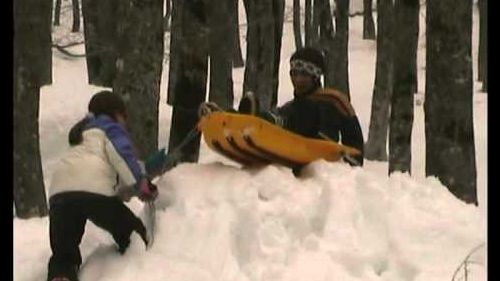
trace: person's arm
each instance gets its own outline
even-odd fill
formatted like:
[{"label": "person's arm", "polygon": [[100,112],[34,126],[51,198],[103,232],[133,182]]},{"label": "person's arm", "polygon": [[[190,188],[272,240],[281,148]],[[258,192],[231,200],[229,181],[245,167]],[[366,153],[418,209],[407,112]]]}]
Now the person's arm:
[{"label": "person's arm", "polygon": [[105,147],[108,158],[110,162],[126,185],[137,185],[145,175],[134,152],[133,146],[128,134],[123,127],[118,124],[111,123],[106,125],[105,131],[107,138]]},{"label": "person's arm", "polygon": [[358,149],[362,153],[359,155],[354,157],[357,162],[363,167],[364,151],[364,143],[363,136],[360,124],[358,119],[356,115],[352,116],[347,116],[342,124],[341,129],[341,134],[342,144]]}]

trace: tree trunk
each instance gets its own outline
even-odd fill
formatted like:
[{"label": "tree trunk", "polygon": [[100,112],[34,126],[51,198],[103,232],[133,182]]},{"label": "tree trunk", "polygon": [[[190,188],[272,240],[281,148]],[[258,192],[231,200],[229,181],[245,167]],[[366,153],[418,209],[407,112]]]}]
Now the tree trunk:
[{"label": "tree trunk", "polygon": [[80,28],[80,13],[79,0],[72,0],[73,14],[73,21],[72,32],[79,32]]},{"label": "tree trunk", "polygon": [[[203,2],[198,0],[189,1],[177,0],[173,0],[173,22],[172,29],[171,46],[175,46],[175,49],[171,49],[170,59],[170,77],[174,79],[169,79],[169,103],[173,105],[172,120],[169,139],[169,152],[173,151],[196,125],[198,121],[198,107],[205,100],[208,62],[208,31],[205,13],[205,6]],[[199,156],[200,136],[197,136],[181,149],[180,162],[197,162]],[[171,52],[175,51],[175,57]]]},{"label": "tree trunk", "polygon": [[301,20],[300,11],[301,13],[300,6],[300,0],[293,0],[293,28],[294,32],[295,46],[296,50],[301,48],[303,47],[301,33]]},{"label": "tree trunk", "polygon": [[394,71],[393,92],[391,104],[391,108],[389,142],[389,174],[398,171],[411,173],[411,140],[413,120],[413,77],[414,69],[412,63],[417,46],[415,40],[415,27],[418,27],[419,17],[419,0],[396,0],[394,12],[395,21],[394,44],[399,47],[395,50],[394,57]]},{"label": "tree trunk", "polygon": [[165,0],[165,8],[164,25],[164,31],[170,31],[170,25],[169,23],[172,10],[171,7],[171,1],[173,0]]},{"label": "tree trunk", "polygon": [[488,0],[479,0],[479,18],[480,22],[479,33],[479,43],[478,66],[478,80],[482,82],[482,92],[487,92],[487,81],[488,71],[487,67],[488,63],[487,56],[487,28],[488,18],[487,20],[488,12],[487,8],[488,4]]},{"label": "tree trunk", "polygon": [[334,71],[336,68],[337,58],[336,58],[334,42],[335,33],[333,25],[332,17],[329,0],[316,0],[320,4],[320,8],[321,14],[319,15],[320,19],[320,37],[319,41],[320,49],[324,51],[325,55],[325,62],[326,68],[324,76],[325,86],[327,87],[331,87],[335,85],[335,80]]},{"label": "tree trunk", "polygon": [[284,19],[285,0],[273,0],[273,4],[272,6],[273,10],[274,26],[274,39],[275,39],[273,60],[273,79],[272,83],[273,85],[272,92],[271,103],[269,108],[274,108],[277,104],[278,99],[279,77],[279,70],[281,53],[282,39]]},{"label": "tree trunk", "polygon": [[243,86],[243,92],[253,91],[259,99],[261,108],[265,110],[270,109],[276,99],[276,82],[277,76],[275,67],[277,44],[275,17],[273,10],[273,2],[265,0],[246,0],[248,28],[247,35],[247,64],[245,70],[245,76]]},{"label": "tree trunk", "polygon": [[310,41],[311,45],[310,46],[320,49],[321,48],[319,40],[320,18],[323,11],[322,10],[322,1],[320,0],[313,0],[312,14],[311,19],[311,28]]},{"label": "tree trunk", "polygon": [[42,85],[52,84],[52,69],[51,35],[52,13],[52,1],[41,1],[35,2],[23,0],[15,0],[14,5],[14,57],[14,119],[14,149],[13,154],[14,200],[16,215],[21,218],[28,218],[47,215],[47,207],[39,143],[39,90]]},{"label": "tree trunk", "polygon": [[259,30],[258,26],[259,22],[257,17],[256,8],[256,0],[243,0],[247,17],[247,29],[246,38],[247,42],[246,61],[246,65],[244,73],[243,94],[249,91],[256,92],[257,86],[257,60],[259,52]]},{"label": "tree trunk", "polygon": [[118,22],[121,16],[119,11],[125,10],[129,1],[117,0],[108,0],[104,1],[96,0],[82,0],[82,9],[84,25],[85,47],[87,65],[88,79],[89,84],[105,87],[112,87],[116,74],[117,42],[117,35],[121,32],[118,27]]},{"label": "tree trunk", "polygon": [[305,46],[312,46],[313,42],[312,37],[310,36],[315,36],[311,33],[313,33],[313,24],[312,26],[313,18],[313,11],[312,0],[305,0],[305,21],[304,25],[305,35]]},{"label": "tree trunk", "polygon": [[117,63],[117,74],[112,90],[123,97],[127,106],[127,122],[133,142],[137,145],[137,154],[142,158],[156,151],[158,147],[158,108],[160,96],[160,83],[164,50],[163,37],[163,0],[136,0],[134,4],[124,8],[120,13],[120,20],[118,26]]},{"label": "tree trunk", "polygon": [[232,4],[230,12],[230,18],[232,22],[232,27],[234,36],[233,43],[234,44],[232,62],[233,60],[233,66],[237,68],[245,66],[244,65],[244,63],[241,48],[240,42],[239,19],[239,9],[238,0],[232,0],[231,4]]},{"label": "tree trunk", "polygon": [[213,1],[208,2],[208,14],[210,54],[210,79],[209,100],[214,102],[225,109],[232,108],[234,99],[233,91],[232,68],[232,52],[234,49],[233,36],[227,36],[232,30],[234,24],[230,18],[231,13],[230,11],[233,7],[234,0],[222,0],[217,2]]},{"label": "tree trunk", "polygon": [[372,10],[373,0],[363,0],[363,39],[374,40],[376,39],[374,22],[373,18],[373,14]]},{"label": "tree trunk", "polygon": [[472,1],[464,0],[428,0],[427,4],[426,73],[426,98],[424,104],[426,144],[426,176],[435,176],[456,196],[467,203],[477,204],[475,147],[474,142],[473,107],[473,89],[471,41],[472,33]]},{"label": "tree trunk", "polygon": [[377,19],[377,27],[378,31],[377,42],[377,49],[376,68],[374,92],[372,99],[372,104],[369,131],[364,155],[366,159],[370,160],[387,161],[387,143],[389,116],[390,107],[389,107],[392,94],[393,76],[392,50],[393,30],[393,7],[392,0],[378,0],[377,7],[378,14]]},{"label": "tree trunk", "polygon": [[61,0],[56,0],[55,4],[54,17],[54,26],[59,26],[60,24],[60,16],[61,4]]},{"label": "tree trunk", "polygon": [[333,53],[335,57],[334,60],[335,62],[333,72],[333,83],[331,86],[345,93],[350,100],[350,97],[348,68],[348,57],[349,23],[349,0],[337,0],[335,20],[336,24],[336,30],[334,40],[334,49]]}]

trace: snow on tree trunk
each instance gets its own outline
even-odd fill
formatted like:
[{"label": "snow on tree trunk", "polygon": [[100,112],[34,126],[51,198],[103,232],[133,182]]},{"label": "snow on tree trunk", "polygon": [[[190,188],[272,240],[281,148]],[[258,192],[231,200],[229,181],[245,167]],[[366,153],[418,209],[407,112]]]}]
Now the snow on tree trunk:
[{"label": "snow on tree trunk", "polygon": [[428,0],[427,5],[426,70],[426,83],[424,108],[425,118],[426,152],[426,176],[435,176],[456,196],[465,202],[477,204],[475,147],[474,142],[473,105],[473,88],[471,43],[472,31],[472,2],[467,0]]},{"label": "snow on tree trunk", "polygon": [[17,216],[21,218],[27,218],[47,215],[46,195],[44,186],[39,141],[39,99],[40,87],[52,83],[52,62],[51,41],[52,1],[39,1],[15,0],[14,5],[14,52],[14,121],[14,147],[13,156],[14,180],[13,184],[14,202]]}]

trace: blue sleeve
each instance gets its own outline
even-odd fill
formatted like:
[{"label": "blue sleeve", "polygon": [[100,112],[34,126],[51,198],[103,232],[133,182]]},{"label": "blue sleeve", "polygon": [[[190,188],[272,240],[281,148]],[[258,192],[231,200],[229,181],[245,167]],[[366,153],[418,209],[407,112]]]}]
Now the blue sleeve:
[{"label": "blue sleeve", "polygon": [[135,153],[134,148],[129,136],[128,132],[119,124],[115,122],[107,122],[98,127],[101,127],[117,152],[125,162],[137,182],[141,179],[144,175]]}]

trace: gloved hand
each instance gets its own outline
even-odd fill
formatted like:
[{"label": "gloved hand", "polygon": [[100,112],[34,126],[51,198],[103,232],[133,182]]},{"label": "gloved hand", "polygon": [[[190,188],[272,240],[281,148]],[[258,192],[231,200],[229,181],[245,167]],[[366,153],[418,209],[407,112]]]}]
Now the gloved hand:
[{"label": "gloved hand", "polygon": [[138,196],[141,201],[151,201],[155,200],[158,195],[158,189],[156,185],[152,183],[149,179],[144,178],[140,181],[139,186],[139,194]]}]

